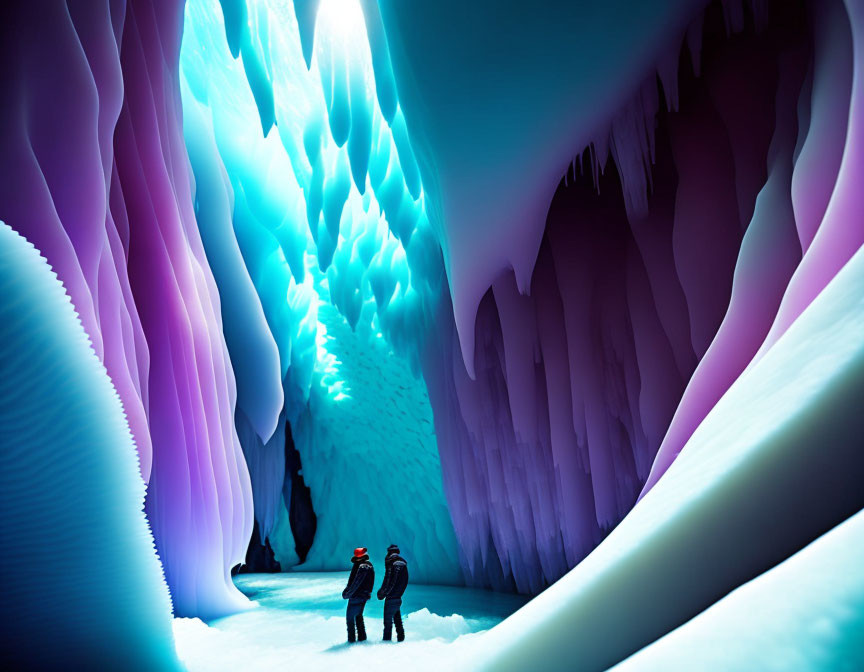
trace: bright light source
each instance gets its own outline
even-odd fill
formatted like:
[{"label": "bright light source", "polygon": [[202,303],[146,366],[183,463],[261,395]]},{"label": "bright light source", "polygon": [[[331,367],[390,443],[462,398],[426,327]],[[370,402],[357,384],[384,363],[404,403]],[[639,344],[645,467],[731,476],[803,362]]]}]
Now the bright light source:
[{"label": "bright light source", "polygon": [[342,42],[346,40],[357,40],[364,41],[366,36],[364,16],[359,0],[321,0],[317,16],[316,31],[316,39],[333,39]]}]

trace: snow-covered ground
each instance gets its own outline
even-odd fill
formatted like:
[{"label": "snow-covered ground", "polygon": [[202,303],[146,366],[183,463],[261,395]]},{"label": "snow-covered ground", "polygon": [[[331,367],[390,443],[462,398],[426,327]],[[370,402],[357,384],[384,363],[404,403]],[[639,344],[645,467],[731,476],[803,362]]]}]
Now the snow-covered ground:
[{"label": "snow-covered ground", "polygon": [[382,665],[408,670],[473,669],[472,658],[477,648],[471,645],[480,635],[520,607],[527,599],[522,596],[446,586],[410,585],[403,599],[402,614],[405,622],[406,642],[381,643],[383,602],[373,598],[366,604],[365,619],[369,641],[352,645],[346,644],[345,601],[340,598],[348,572],[246,575],[235,577],[237,587],[258,604],[254,609],[206,624],[198,619],[174,619],[174,630],[179,657],[191,672],[230,670],[281,670],[380,669]]}]

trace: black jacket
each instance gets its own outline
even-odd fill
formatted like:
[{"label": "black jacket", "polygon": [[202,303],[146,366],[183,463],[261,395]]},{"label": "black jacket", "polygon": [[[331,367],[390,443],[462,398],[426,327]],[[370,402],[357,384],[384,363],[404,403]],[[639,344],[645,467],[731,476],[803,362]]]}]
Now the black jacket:
[{"label": "black jacket", "polygon": [[353,564],[346,587],[342,594],[343,599],[352,599],[350,598],[369,600],[374,586],[374,569],[372,565],[369,561],[368,554],[358,558],[352,558]]},{"label": "black jacket", "polygon": [[407,586],[409,576],[406,561],[399,555],[394,553],[387,556],[385,560],[385,576],[381,586],[377,593],[378,599],[391,598],[401,598]]}]

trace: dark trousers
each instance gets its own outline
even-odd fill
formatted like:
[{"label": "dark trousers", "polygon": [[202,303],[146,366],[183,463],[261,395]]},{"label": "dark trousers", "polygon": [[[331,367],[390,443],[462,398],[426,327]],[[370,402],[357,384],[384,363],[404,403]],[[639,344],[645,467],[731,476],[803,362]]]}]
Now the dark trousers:
[{"label": "dark trousers", "polygon": [[360,598],[350,598],[348,602],[346,614],[348,641],[355,642],[355,622],[356,624],[357,641],[364,641],[367,639],[363,614],[364,608],[367,600]]},{"label": "dark trousers", "polygon": [[388,598],[385,599],[384,608],[384,625],[383,640],[388,641],[392,640],[392,626],[395,625],[397,636],[397,641],[403,641],[405,637],[400,609],[402,602],[402,598]]}]

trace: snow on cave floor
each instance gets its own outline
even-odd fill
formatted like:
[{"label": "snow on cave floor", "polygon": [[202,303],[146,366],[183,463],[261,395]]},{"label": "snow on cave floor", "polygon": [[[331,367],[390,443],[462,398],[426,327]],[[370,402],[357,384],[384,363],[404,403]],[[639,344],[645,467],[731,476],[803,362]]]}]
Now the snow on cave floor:
[{"label": "snow on cave floor", "polygon": [[[372,669],[395,665],[407,670],[469,669],[482,632],[494,626],[525,603],[527,597],[459,587],[410,584],[403,598],[402,611],[407,641],[400,643],[381,642],[383,602],[374,597],[367,603],[364,615],[369,641],[349,646],[346,642],[345,601],[340,597],[349,572],[306,573],[292,572],[277,574],[250,574],[233,577],[237,587],[259,606],[206,624],[198,619],[177,618],[173,623],[178,654],[190,672],[229,670],[289,670]],[[382,576],[376,575],[376,590]]]}]

